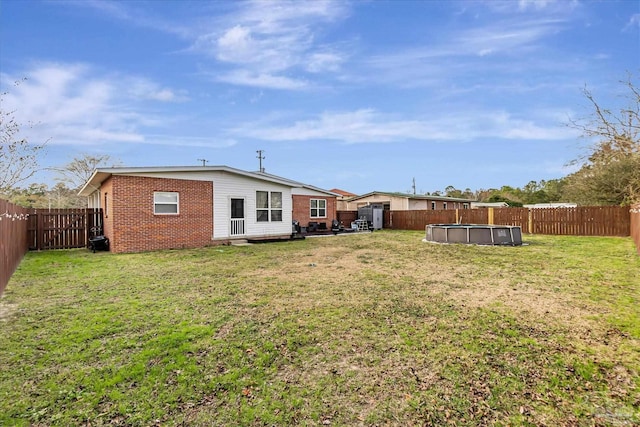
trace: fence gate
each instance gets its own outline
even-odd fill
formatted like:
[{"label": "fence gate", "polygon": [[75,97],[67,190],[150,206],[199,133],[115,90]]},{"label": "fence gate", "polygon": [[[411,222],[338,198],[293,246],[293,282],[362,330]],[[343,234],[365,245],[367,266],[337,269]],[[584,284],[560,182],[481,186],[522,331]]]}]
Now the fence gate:
[{"label": "fence gate", "polygon": [[103,226],[101,209],[37,209],[29,212],[29,226],[28,233],[30,250],[66,249],[88,247],[88,238],[100,233]]}]

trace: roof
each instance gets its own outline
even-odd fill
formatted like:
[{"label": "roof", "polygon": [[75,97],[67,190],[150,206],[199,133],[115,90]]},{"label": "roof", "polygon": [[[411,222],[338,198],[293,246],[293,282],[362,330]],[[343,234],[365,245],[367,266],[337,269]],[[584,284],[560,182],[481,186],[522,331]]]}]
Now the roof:
[{"label": "roof", "polygon": [[464,202],[473,202],[476,200],[472,199],[456,198],[443,196],[421,195],[396,192],[388,192],[375,191],[359,196],[352,197],[347,201],[353,201],[376,195],[381,195],[385,196],[394,197],[404,198],[416,200],[434,200],[441,201]]},{"label": "roof", "polygon": [[128,167],[100,168],[96,169],[92,175],[78,193],[82,196],[88,196],[96,190],[100,188],[101,184],[112,175],[125,175],[145,173],[161,173],[184,172],[225,172],[269,182],[271,182],[295,188],[306,188],[325,193],[329,195],[337,196],[338,194],[302,183],[274,175],[261,172],[250,172],[223,165],[217,166],[181,166],[159,167]]},{"label": "roof", "polygon": [[506,202],[473,202],[471,207],[479,207],[477,208],[484,207],[491,207],[498,208],[503,207],[507,207],[510,205]]},{"label": "roof", "polygon": [[554,202],[551,203],[545,203],[527,204],[523,205],[523,207],[530,208],[568,208],[577,207],[576,203]]},{"label": "roof", "polygon": [[257,176],[272,178],[278,180],[284,181],[290,183],[292,187],[299,188],[305,188],[320,192],[325,193],[332,196],[337,196],[341,195],[330,190],[326,190],[313,186],[296,181],[286,178],[264,172],[255,172],[254,174],[259,175]]},{"label": "roof", "polygon": [[336,193],[344,197],[353,197],[357,196],[357,194],[353,193],[343,190],[335,188],[330,190],[328,190],[334,193]]}]

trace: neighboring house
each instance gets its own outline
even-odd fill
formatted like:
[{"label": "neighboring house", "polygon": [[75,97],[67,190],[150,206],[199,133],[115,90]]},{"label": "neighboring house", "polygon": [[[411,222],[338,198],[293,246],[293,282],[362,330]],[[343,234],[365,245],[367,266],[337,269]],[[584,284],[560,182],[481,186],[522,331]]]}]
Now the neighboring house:
[{"label": "neighboring house", "polygon": [[506,202],[473,202],[471,203],[471,207],[472,209],[485,208],[504,208],[509,207],[508,203]]},{"label": "neighboring house", "polygon": [[352,197],[346,200],[346,206],[344,210],[356,210],[360,207],[372,204],[382,204],[385,210],[399,211],[404,210],[430,210],[453,209],[468,209],[474,200],[448,197],[442,196],[420,195],[400,193],[374,191],[360,196]]},{"label": "neighboring house", "polygon": [[310,221],[330,223],[336,216],[336,193],[265,173],[245,171],[225,166],[204,166],[200,167],[145,167],[97,169],[80,191],[80,195],[87,196],[90,208],[102,208],[104,217],[104,235],[109,237],[112,252],[133,252],[162,249],[199,247],[243,239],[266,239],[289,238],[292,233],[292,220],[296,219],[303,225]]},{"label": "neighboring house", "polygon": [[330,190],[333,194],[334,193],[338,194],[337,201],[337,210],[348,210],[347,207],[347,203],[346,201],[351,198],[356,196],[358,195],[347,191],[335,188]]},{"label": "neighboring house", "polygon": [[554,202],[553,202],[551,203],[545,203],[527,204],[523,205],[523,207],[528,208],[533,208],[537,209],[544,208],[573,208],[578,207],[576,203]]}]

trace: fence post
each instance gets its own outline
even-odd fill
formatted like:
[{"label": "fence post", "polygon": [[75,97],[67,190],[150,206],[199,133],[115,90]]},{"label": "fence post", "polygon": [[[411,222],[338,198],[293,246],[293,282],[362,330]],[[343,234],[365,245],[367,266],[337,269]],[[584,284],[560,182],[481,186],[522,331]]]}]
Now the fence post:
[{"label": "fence post", "polygon": [[43,231],[42,231],[44,227],[43,215],[39,213],[36,213],[36,250],[42,250],[43,236]]},{"label": "fence post", "polygon": [[533,234],[533,212],[532,208],[529,208],[528,211],[528,230],[529,234]]},{"label": "fence post", "polygon": [[459,224],[460,223],[459,216],[459,209],[457,208],[455,209],[456,217],[455,215],[456,220],[456,224]]},{"label": "fence post", "polygon": [[85,208],[84,215],[85,213],[85,223],[84,238],[84,242],[85,246],[88,246],[89,239],[91,235],[90,232],[91,228],[94,227],[94,219],[95,221],[94,215],[91,214],[89,208]]},{"label": "fence post", "polygon": [[493,225],[494,223],[494,209],[493,207],[489,207],[488,210],[488,221],[487,221],[489,225]]}]

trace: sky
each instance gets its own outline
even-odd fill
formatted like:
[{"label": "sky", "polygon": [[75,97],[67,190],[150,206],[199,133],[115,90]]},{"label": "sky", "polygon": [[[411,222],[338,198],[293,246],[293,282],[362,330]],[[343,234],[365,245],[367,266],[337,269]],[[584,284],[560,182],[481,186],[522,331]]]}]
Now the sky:
[{"label": "sky", "polygon": [[640,73],[640,0],[387,1],[71,1],[3,0],[0,4],[0,87],[4,93],[1,110],[13,112],[29,142],[47,144],[35,181],[55,185],[54,175],[45,169],[62,166],[83,155],[108,155],[121,166],[174,166],[223,165],[250,171],[259,170],[258,150],[262,150],[266,172],[327,189],[337,188],[359,194],[375,191],[413,192],[433,192],[450,187],[473,190],[525,185],[529,182],[561,178],[577,169],[571,162],[583,156],[590,142],[565,123],[589,116],[589,105],[582,91],[588,88],[602,106],[614,109],[621,104],[622,80]]}]

